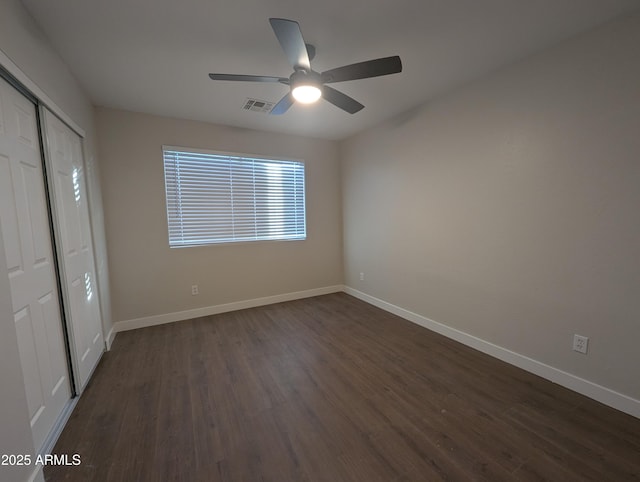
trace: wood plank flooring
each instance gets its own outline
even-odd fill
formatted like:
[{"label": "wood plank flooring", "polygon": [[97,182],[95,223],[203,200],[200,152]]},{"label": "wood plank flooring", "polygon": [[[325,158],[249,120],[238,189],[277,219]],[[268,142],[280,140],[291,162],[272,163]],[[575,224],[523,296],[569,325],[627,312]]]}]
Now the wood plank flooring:
[{"label": "wood plank flooring", "polygon": [[640,480],[640,421],[373,307],[343,293],[339,293],[143,329],[118,334],[111,352],[106,353],[54,449],[57,454],[81,455],[81,466],[46,467],[45,480],[102,481],[366,481],[499,480],[606,481]]}]

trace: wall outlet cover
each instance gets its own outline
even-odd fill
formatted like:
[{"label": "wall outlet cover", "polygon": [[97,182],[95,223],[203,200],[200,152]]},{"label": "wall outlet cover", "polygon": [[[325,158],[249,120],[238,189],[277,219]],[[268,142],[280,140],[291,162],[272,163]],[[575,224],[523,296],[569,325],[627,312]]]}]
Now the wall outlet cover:
[{"label": "wall outlet cover", "polygon": [[587,354],[588,348],[588,342],[589,338],[581,335],[576,334],[574,335],[573,344],[573,350],[580,353]]}]

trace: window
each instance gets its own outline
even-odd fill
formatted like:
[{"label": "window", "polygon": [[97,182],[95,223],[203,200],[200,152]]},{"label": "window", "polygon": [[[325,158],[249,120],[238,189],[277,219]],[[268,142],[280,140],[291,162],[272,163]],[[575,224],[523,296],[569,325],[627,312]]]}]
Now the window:
[{"label": "window", "polygon": [[182,247],[242,241],[273,240],[300,240],[306,238],[304,166],[301,161],[279,160],[163,146],[169,241],[170,247]]}]

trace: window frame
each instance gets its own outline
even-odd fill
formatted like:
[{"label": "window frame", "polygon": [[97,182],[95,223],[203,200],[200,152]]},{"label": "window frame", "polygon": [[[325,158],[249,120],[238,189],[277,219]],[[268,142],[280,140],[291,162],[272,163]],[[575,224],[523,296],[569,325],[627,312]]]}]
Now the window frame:
[{"label": "window frame", "polygon": [[[163,178],[165,198],[165,211],[166,215],[168,243],[170,248],[180,248],[203,247],[221,245],[238,245],[236,244],[292,241],[305,241],[307,237],[307,204],[306,200],[307,194],[306,165],[305,160],[288,157],[259,155],[209,149],[170,145],[162,145],[162,156]],[[181,152],[188,154],[199,154],[225,157],[234,160],[272,161],[276,163],[287,163],[298,164],[302,166],[302,195],[303,233],[297,236],[277,237],[260,237],[217,240],[204,242],[172,243],[170,207],[165,153],[166,151]],[[253,190],[254,196],[257,191]]]}]

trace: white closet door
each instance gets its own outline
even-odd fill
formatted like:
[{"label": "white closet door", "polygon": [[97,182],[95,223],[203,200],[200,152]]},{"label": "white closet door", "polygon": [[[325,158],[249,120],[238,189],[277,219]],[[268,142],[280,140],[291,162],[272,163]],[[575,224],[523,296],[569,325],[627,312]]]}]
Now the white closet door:
[{"label": "white closet door", "polygon": [[44,120],[48,157],[50,182],[53,192],[61,269],[67,309],[66,314],[71,327],[71,339],[74,355],[77,385],[80,390],[84,387],[104,350],[104,346],[97,291],[95,284],[96,277],[86,190],[85,174],[80,137],[50,112],[45,109]]},{"label": "white closet door", "polygon": [[71,397],[68,367],[65,353],[64,338],[46,200],[35,105],[0,78],[0,216],[8,266],[14,315],[32,433],[36,450],[40,449]]}]

